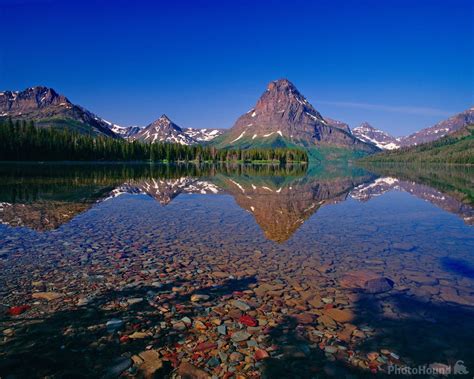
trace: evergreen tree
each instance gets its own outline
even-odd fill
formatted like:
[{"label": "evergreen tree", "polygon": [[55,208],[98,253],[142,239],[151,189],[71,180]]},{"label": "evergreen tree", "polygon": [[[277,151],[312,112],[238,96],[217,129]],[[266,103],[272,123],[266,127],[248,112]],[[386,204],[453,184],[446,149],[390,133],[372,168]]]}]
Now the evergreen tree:
[{"label": "evergreen tree", "polygon": [[212,146],[193,145],[189,146],[169,143],[156,143],[152,144],[135,141],[131,142],[121,139],[115,139],[103,136],[95,137],[74,132],[49,128],[35,128],[33,121],[28,122],[8,119],[0,122],[0,160],[19,160],[52,161],[59,160],[82,161],[152,161],[185,162],[189,161],[208,162],[222,162],[226,161],[250,163],[257,161],[264,161],[284,164],[294,162],[307,162],[308,158],[305,150],[276,148],[274,149],[251,149],[245,150],[237,149],[219,150]]}]

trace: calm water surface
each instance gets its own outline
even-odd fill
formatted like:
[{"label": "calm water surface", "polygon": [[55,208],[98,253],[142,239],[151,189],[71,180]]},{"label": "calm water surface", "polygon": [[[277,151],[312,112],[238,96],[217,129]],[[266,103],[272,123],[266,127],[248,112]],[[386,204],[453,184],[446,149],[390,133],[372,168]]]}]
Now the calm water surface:
[{"label": "calm water surface", "polygon": [[189,373],[219,377],[359,377],[388,374],[394,367],[411,368],[421,365],[474,373],[474,311],[474,171],[468,169],[377,167],[366,170],[354,167],[284,167],[265,166],[199,167],[95,165],[50,165],[4,164],[0,166],[0,300],[1,308],[0,377],[118,377],[140,377],[146,368],[161,360],[157,375],[185,377]]}]

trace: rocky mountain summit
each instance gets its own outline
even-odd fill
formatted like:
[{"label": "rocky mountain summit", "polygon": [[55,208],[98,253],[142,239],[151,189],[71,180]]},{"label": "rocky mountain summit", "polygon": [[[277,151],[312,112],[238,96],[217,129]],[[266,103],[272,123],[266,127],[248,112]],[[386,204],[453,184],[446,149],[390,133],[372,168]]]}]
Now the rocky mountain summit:
[{"label": "rocky mountain summit", "polygon": [[219,142],[219,146],[246,146],[250,147],[261,144],[276,146],[287,144],[294,144],[309,147],[320,145],[329,145],[360,150],[372,153],[378,149],[372,145],[364,143],[356,138],[342,126],[336,127],[324,119],[321,115],[296,88],[288,79],[281,79],[269,83],[266,90],[252,109],[240,117],[229,131]]},{"label": "rocky mountain summit", "polygon": [[210,141],[224,132],[219,129],[206,129],[186,128],[182,128],[173,122],[164,114],[157,120],[156,120],[144,128],[141,128],[133,134],[128,137],[131,140],[137,140],[150,143],[161,142],[177,143],[184,145],[190,145]]},{"label": "rocky mountain summit", "polygon": [[67,97],[59,94],[53,89],[41,86],[32,87],[20,92],[18,91],[14,92],[8,91],[0,92],[0,117],[11,117],[12,119],[33,120],[39,126],[44,126],[65,127],[69,129],[80,130],[89,134],[98,135],[104,135],[112,137],[117,137],[115,133],[111,130],[112,124],[100,118],[91,112],[81,107],[70,102]]},{"label": "rocky mountain summit", "polygon": [[169,142],[178,143],[184,145],[189,145],[195,143],[195,140],[185,134],[182,128],[174,123],[164,114],[161,117],[150,124],[131,137],[131,139],[149,143],[162,142]]},{"label": "rocky mountain summit", "polygon": [[372,143],[381,149],[386,150],[390,150],[397,149],[401,146],[399,140],[395,137],[384,131],[375,128],[368,123],[364,122],[359,126],[353,129],[352,134],[361,140],[368,143]]}]

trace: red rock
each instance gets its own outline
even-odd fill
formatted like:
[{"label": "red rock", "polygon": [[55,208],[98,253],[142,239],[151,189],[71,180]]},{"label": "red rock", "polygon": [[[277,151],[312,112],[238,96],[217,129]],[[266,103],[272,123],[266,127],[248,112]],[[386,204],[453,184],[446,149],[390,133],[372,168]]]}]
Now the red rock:
[{"label": "red rock", "polygon": [[371,352],[367,354],[367,356],[370,361],[374,361],[379,357],[379,353],[375,352]]},{"label": "red rock", "polygon": [[248,315],[244,315],[240,317],[239,320],[240,323],[250,327],[254,327],[257,326],[257,321],[252,317]]},{"label": "red rock", "polygon": [[129,341],[131,339],[126,335],[120,337],[120,341],[121,343],[125,343]]},{"label": "red rock", "polygon": [[12,316],[16,316],[21,314],[31,308],[31,306],[27,305],[22,305],[20,306],[14,306],[10,308],[9,309],[7,313]]},{"label": "red rock", "polygon": [[212,342],[204,342],[199,344],[195,347],[194,352],[204,351],[217,348],[217,344]]},{"label": "red rock", "polygon": [[376,369],[378,368],[378,364],[375,362],[369,362],[368,366],[370,370],[371,369],[372,371],[372,369]]},{"label": "red rock", "polygon": [[257,361],[262,360],[268,358],[269,358],[269,356],[268,352],[262,349],[257,349],[255,353],[255,358]]}]

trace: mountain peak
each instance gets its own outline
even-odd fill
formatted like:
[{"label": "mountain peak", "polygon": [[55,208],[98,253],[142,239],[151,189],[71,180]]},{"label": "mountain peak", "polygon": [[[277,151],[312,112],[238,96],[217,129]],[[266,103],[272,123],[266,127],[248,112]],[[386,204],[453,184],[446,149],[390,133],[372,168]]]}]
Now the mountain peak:
[{"label": "mountain peak", "polygon": [[27,88],[19,93],[21,96],[19,97],[26,99],[31,98],[31,99],[35,98],[38,106],[44,105],[41,103],[45,103],[49,105],[56,102],[59,103],[64,103],[71,104],[71,102],[64,96],[60,94],[52,88],[40,85],[39,86],[35,86]]},{"label": "mountain peak", "polygon": [[365,121],[361,123],[360,126],[361,127],[365,127],[374,128],[369,122]]},{"label": "mountain peak", "polygon": [[188,145],[196,142],[192,138],[185,134],[182,128],[173,122],[164,114],[161,117],[142,129],[131,138],[134,140],[139,140],[150,143],[159,142],[170,142]]},{"label": "mountain peak", "polygon": [[288,79],[284,78],[283,78],[281,79],[280,79],[270,82],[267,87],[267,90],[271,91],[274,90],[285,89],[287,88],[296,89],[296,88],[293,83],[291,83]]},{"label": "mountain peak", "polygon": [[160,118],[158,119],[164,121],[171,123],[171,119],[165,114],[162,114]]},{"label": "mountain peak", "polygon": [[57,93],[53,88],[44,86],[43,85],[39,85],[37,86],[33,86],[28,88],[24,90],[24,92],[28,91],[37,92],[48,92]]},{"label": "mountain peak", "polygon": [[366,151],[374,151],[373,146],[365,144],[352,136],[348,128],[334,127],[324,119],[321,115],[297,89],[289,80],[283,78],[269,83],[265,92],[261,95],[254,108],[239,118],[224,138],[218,142],[218,146],[273,146],[292,145],[311,146],[321,144],[329,144],[342,147],[359,148]]},{"label": "mountain peak", "polygon": [[371,124],[365,121],[364,121],[357,127],[353,130],[377,130]]}]

